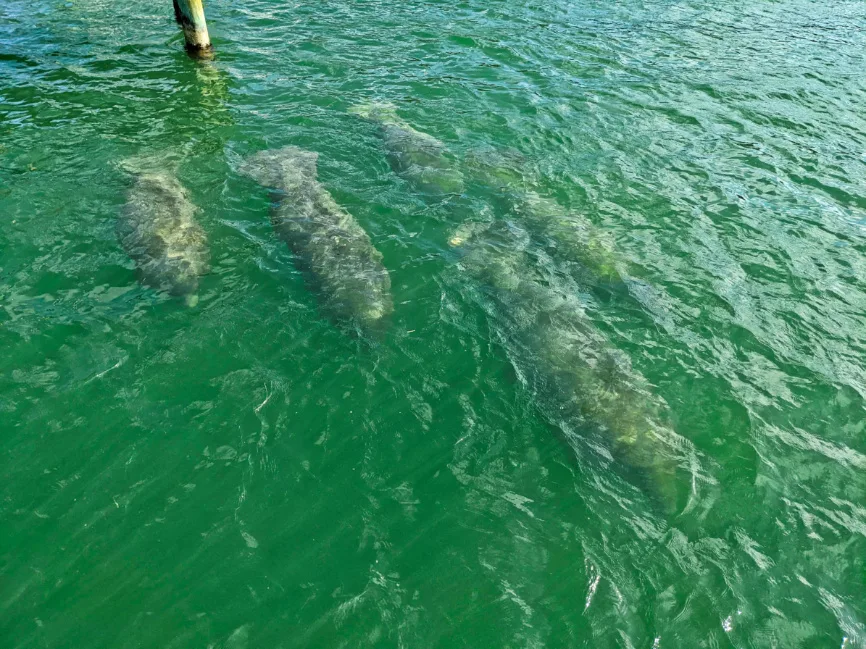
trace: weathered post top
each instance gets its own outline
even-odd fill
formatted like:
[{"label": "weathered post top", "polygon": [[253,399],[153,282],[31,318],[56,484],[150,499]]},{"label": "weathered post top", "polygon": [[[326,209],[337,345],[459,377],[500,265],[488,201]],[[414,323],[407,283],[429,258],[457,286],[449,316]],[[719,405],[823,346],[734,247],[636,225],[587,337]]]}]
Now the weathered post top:
[{"label": "weathered post top", "polygon": [[176,20],[183,30],[187,50],[194,54],[200,55],[210,51],[211,46],[202,0],[173,0]]}]

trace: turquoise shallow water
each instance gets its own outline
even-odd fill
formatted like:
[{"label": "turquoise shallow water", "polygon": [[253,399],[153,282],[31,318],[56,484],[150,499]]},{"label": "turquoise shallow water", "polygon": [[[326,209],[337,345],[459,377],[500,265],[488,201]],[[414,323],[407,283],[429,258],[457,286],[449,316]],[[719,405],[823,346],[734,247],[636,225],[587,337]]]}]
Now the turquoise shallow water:
[{"label": "turquoise shallow water", "polygon": [[[866,137],[863,3],[763,2],[436,2],[213,2],[206,8],[217,54],[211,63],[187,58],[167,3],[5,0],[0,12],[0,646],[17,648],[500,647],[771,648],[866,647]],[[447,240],[466,219],[493,219],[513,231],[538,286],[570,300],[604,346],[646,380],[647,399],[663,401],[678,442],[657,449],[678,456],[687,496],[673,512],[663,508],[642,476],[608,453],[591,425],[573,426],[533,373],[533,341],[520,319],[533,292],[504,292],[510,308]],[[269,193],[237,171],[247,154],[289,144],[319,152],[319,181],[366,229],[390,273],[395,313],[381,341],[358,340],[327,320],[268,220]],[[130,183],[118,163],[142,154],[164,161],[186,187],[210,242],[211,266],[195,308],[140,285],[114,231]],[[462,196],[432,197],[392,171],[375,126],[349,110],[368,101],[392,102],[406,123],[443,141],[466,181]],[[532,233],[528,211],[514,207],[515,186],[591,224],[616,246],[622,281],[597,282],[550,232]],[[480,150],[511,169],[504,193],[467,164]]]}]

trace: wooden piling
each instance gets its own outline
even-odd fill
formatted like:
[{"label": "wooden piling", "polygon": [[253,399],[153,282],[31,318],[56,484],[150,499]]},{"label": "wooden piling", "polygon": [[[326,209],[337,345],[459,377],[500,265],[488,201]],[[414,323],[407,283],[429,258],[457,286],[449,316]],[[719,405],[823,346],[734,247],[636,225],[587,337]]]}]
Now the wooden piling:
[{"label": "wooden piling", "polygon": [[199,55],[210,52],[211,46],[202,0],[173,0],[175,15],[176,20],[182,29],[184,34],[187,50],[191,53]]}]

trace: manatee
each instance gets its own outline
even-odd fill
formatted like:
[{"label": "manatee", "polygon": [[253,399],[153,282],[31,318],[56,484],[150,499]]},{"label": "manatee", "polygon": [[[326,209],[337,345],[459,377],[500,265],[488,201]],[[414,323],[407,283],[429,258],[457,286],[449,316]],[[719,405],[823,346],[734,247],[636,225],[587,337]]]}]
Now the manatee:
[{"label": "manatee", "polygon": [[464,191],[463,177],[443,142],[428,134],[418,131],[397,115],[395,106],[388,103],[372,103],[353,107],[350,111],[378,124],[378,133],[384,144],[388,161],[393,171],[423,193],[431,195],[441,195],[460,194]]},{"label": "manatee", "polygon": [[274,191],[271,220],[275,233],[286,242],[309,285],[319,296],[323,311],[337,322],[354,324],[364,333],[381,334],[386,328],[393,309],[390,278],[382,262],[382,255],[373,245],[367,233],[348,212],[339,205],[317,179],[318,154],[289,146],[281,149],[261,151],[246,159],[240,167],[240,172]]},{"label": "manatee", "polygon": [[566,209],[560,204],[529,189],[520,195],[515,211],[522,216],[529,227],[535,228],[554,242],[558,252],[558,256],[566,260],[578,262],[596,279],[606,283],[618,283],[624,281],[626,262],[617,252],[611,238],[592,224],[584,215]]},{"label": "manatee", "polygon": [[691,484],[679,469],[683,450],[689,444],[674,432],[669,423],[669,413],[663,400],[652,394],[645,379],[632,367],[624,355],[611,347],[603,335],[592,323],[571,291],[558,291],[556,281],[548,281],[530,262],[527,252],[529,236],[527,232],[503,221],[487,222],[466,222],[454,232],[449,241],[461,254],[460,267],[482,286],[488,301],[487,306],[507,346],[511,360],[519,372],[534,383],[538,405],[548,418],[565,430],[598,430],[613,458],[632,472],[666,513],[674,513],[682,507]]},{"label": "manatee", "polygon": [[116,225],[116,233],[123,248],[135,262],[140,281],[144,284],[183,298],[190,307],[197,303],[200,278],[209,271],[209,248],[206,234],[195,218],[198,209],[189,199],[186,190],[172,172],[156,169],[153,165],[127,161],[121,165],[134,177]]},{"label": "manatee", "polygon": [[526,188],[529,178],[525,170],[528,162],[521,152],[512,148],[498,148],[491,146],[484,146],[475,148],[467,152],[465,160],[466,166],[473,177],[491,189],[508,193],[517,193]]},{"label": "manatee", "polygon": [[471,151],[467,156],[467,166],[480,181],[498,192],[500,197],[504,199],[509,209],[521,217],[526,226],[534,235],[548,238],[554,245],[556,255],[564,261],[573,261],[581,265],[592,278],[604,284],[621,283],[625,278],[626,261],[618,254],[611,238],[580,213],[567,209],[553,199],[541,195],[532,188],[532,179],[523,170],[527,163],[520,153],[510,149],[501,150],[490,148]]}]

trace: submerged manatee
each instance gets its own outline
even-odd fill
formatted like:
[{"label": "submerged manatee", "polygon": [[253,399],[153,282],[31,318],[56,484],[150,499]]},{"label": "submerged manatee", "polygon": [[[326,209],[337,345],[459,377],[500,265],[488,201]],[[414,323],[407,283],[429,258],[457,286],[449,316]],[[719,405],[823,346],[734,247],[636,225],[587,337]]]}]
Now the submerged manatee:
[{"label": "submerged manatee", "polygon": [[594,426],[602,433],[611,455],[625,466],[634,469],[651,494],[667,513],[678,511],[684,504],[691,483],[678,468],[689,446],[666,422],[668,415],[664,402],[650,393],[645,379],[632,369],[627,359],[610,345],[589,320],[580,304],[569,291],[559,291],[528,261],[525,232],[500,221],[492,223],[467,223],[456,230],[449,242],[462,252],[461,267],[481,285],[489,299],[487,306],[503,337],[515,367],[537,387],[538,402],[547,417],[566,431]]},{"label": "submerged manatee", "polygon": [[470,153],[467,157],[467,165],[480,182],[495,190],[508,203],[508,208],[520,216],[528,228],[533,234],[547,238],[553,243],[559,257],[564,261],[578,262],[594,279],[606,284],[622,282],[626,277],[626,261],[617,253],[613,242],[609,236],[581,214],[567,209],[556,201],[541,195],[533,189],[530,180],[524,171],[525,161],[519,153],[510,150],[482,149]]},{"label": "submerged manatee", "polygon": [[353,107],[350,111],[376,123],[379,127],[379,134],[384,143],[389,163],[393,171],[414,185],[416,189],[428,194],[437,195],[460,194],[463,190],[463,177],[443,142],[425,133],[418,131],[397,115],[395,105],[384,103],[372,103]]},{"label": "submerged manatee", "polygon": [[276,234],[288,244],[300,269],[321,298],[323,309],[336,321],[351,322],[367,333],[383,333],[393,309],[390,278],[382,262],[382,255],[373,245],[367,233],[348,212],[339,206],[317,179],[317,164],[318,154],[290,146],[281,149],[262,151],[246,159],[239,171],[275,191],[271,220]]},{"label": "submerged manatee", "polygon": [[193,306],[197,303],[200,278],[209,271],[209,251],[206,233],[195,219],[197,209],[188,198],[186,190],[171,172],[148,170],[139,163],[124,163],[124,167],[133,175],[134,180],[116,225],[117,236],[123,248],[135,262],[142,283],[185,298],[188,305]]}]

